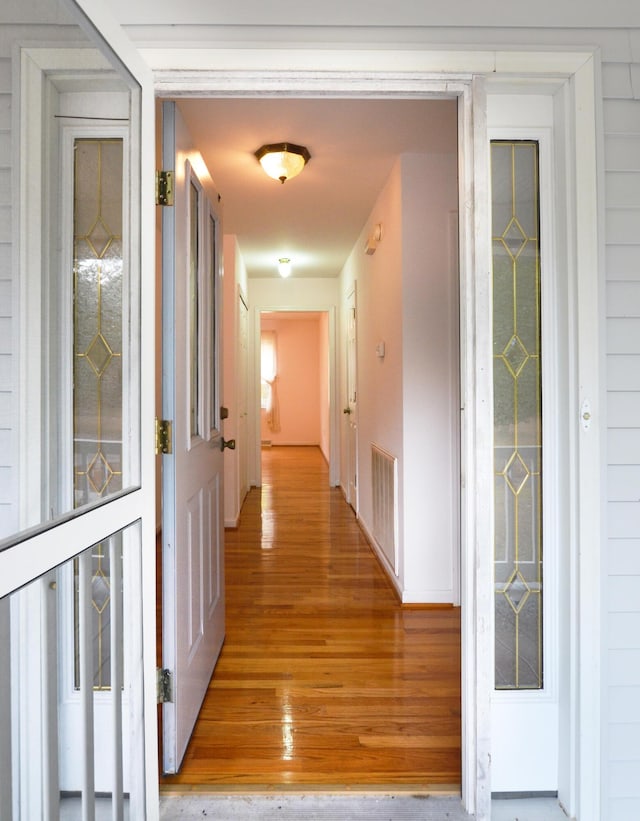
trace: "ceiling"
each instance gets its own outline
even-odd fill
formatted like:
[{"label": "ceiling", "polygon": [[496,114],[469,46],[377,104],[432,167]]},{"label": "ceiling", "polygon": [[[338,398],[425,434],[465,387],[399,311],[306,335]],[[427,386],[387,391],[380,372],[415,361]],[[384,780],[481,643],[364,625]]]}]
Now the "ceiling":
[{"label": "ceiling", "polygon": [[[249,277],[277,277],[277,258],[285,256],[292,260],[292,277],[337,277],[353,247],[398,156],[403,153],[449,154],[457,150],[456,101],[450,100],[243,99],[182,99],[177,103],[222,197],[224,234],[236,234]],[[282,184],[267,177],[253,154],[262,144],[287,141],[307,146],[311,159],[299,176]]]}]

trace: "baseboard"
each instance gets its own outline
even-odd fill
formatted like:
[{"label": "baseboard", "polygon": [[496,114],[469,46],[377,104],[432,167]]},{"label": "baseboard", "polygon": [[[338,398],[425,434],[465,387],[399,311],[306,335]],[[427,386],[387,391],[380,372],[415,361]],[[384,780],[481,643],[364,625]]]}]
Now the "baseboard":
[{"label": "baseboard", "polygon": [[381,567],[392,587],[394,592],[398,598],[399,602],[402,603],[402,591],[399,580],[383,551],[379,547],[362,519],[358,515],[356,519],[360,528],[368,543],[378,560]]},{"label": "baseboard", "polygon": [[453,592],[450,590],[446,591],[438,590],[422,590],[418,591],[403,591],[402,598],[403,605],[408,605],[423,606],[434,605],[439,606],[444,605],[453,606]]},{"label": "baseboard", "polygon": [[366,539],[377,558],[388,580],[391,584],[402,606],[407,608],[416,607],[453,607],[453,590],[429,590],[407,591],[402,589],[399,579],[382,550],[378,546],[361,518],[357,516],[357,521]]}]

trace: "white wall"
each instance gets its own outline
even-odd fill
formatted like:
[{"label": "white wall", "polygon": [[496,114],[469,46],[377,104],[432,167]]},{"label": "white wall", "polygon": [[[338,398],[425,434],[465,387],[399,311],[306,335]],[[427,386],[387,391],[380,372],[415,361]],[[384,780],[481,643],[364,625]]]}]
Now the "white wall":
[{"label": "white wall", "polygon": [[457,147],[453,144],[449,155],[406,155],[402,157],[402,203],[403,225],[402,274],[403,398],[402,402],[404,511],[403,546],[405,555],[403,602],[452,602],[454,597],[454,551],[458,551],[459,495],[460,477],[458,465],[459,433],[459,383],[457,273],[455,249],[457,242]]},{"label": "white wall", "polygon": [[235,235],[225,235],[223,243],[223,264],[224,268],[222,302],[223,376],[221,404],[228,409],[229,417],[221,423],[225,440],[236,439],[236,450],[226,449],[224,453],[224,524],[229,527],[236,527],[242,503],[240,491],[240,460],[248,460],[249,444],[240,437],[239,400],[240,395],[238,378],[243,372],[239,358],[241,354],[239,343],[239,289],[245,296],[247,292],[247,273]]},{"label": "white wall", "polygon": [[[370,535],[373,531],[371,464],[371,445],[375,444],[399,460],[399,485],[400,507],[403,499],[402,372],[403,353],[402,340],[402,261],[403,243],[401,163],[397,161],[369,216],[342,272],[342,304],[357,281],[357,395],[358,511],[360,520]],[[382,237],[374,254],[366,255],[364,245],[378,223],[382,226]],[[341,366],[346,369],[346,312],[343,307],[343,325],[341,336]],[[401,589],[404,576],[403,552],[401,547],[397,573]],[[376,346],[382,342],[385,346],[385,355],[382,360],[376,353]],[[340,484],[347,487],[348,477],[344,474]],[[402,525],[399,538],[402,545]]]},{"label": "white wall", "polygon": [[[452,264],[451,242],[458,238],[450,233],[451,217],[457,210],[457,154],[455,144],[450,155],[405,154],[396,164],[342,273],[343,300],[357,279],[358,295],[358,470],[359,518],[370,535],[373,529],[371,470],[371,444],[376,444],[398,459],[399,531],[398,587],[405,603],[453,601],[453,553],[458,543],[458,477],[457,456],[458,385],[456,268]],[[382,237],[373,255],[364,254],[364,244],[376,224],[382,224]],[[376,347],[384,342],[385,358],[377,356]]]}]

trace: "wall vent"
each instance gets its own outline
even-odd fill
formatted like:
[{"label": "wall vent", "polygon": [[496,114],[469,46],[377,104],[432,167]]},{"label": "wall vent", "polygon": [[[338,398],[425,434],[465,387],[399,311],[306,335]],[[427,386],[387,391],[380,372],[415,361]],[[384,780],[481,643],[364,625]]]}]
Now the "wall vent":
[{"label": "wall vent", "polygon": [[372,467],[373,523],[372,537],[396,574],[397,574],[398,515],[397,506],[397,458],[376,445],[372,443],[371,450]]}]

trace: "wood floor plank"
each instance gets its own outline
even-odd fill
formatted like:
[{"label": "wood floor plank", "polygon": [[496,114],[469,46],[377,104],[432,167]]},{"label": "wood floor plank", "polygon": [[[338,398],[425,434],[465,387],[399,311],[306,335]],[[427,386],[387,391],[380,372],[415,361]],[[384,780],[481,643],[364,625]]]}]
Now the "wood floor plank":
[{"label": "wood floor plank", "polygon": [[263,450],[263,488],[250,491],[243,508],[239,528],[226,532],[227,637],[179,775],[162,777],[163,787],[202,785],[256,788],[260,785],[320,787],[409,786],[442,785],[448,789],[460,783],[460,612],[454,608],[402,609],[340,490],[329,488],[327,467],[319,449],[290,447]]}]

